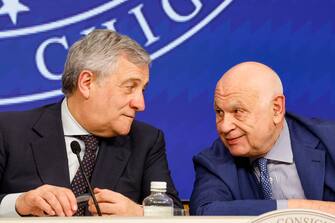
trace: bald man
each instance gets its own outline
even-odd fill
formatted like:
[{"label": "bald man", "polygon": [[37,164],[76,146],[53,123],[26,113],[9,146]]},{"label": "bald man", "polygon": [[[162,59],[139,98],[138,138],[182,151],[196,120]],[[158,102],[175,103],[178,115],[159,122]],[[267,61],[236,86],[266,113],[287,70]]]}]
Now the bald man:
[{"label": "bald man", "polygon": [[332,123],[314,119],[303,119],[285,112],[285,98],[281,81],[277,74],[268,66],[255,62],[246,62],[237,65],[226,72],[216,85],[214,106],[216,114],[216,126],[220,138],[215,141],[211,147],[201,152],[193,158],[196,174],[196,178],[190,204],[190,212],[194,215],[257,215],[273,210],[287,208],[311,208],[335,214],[335,150],[335,123]]}]

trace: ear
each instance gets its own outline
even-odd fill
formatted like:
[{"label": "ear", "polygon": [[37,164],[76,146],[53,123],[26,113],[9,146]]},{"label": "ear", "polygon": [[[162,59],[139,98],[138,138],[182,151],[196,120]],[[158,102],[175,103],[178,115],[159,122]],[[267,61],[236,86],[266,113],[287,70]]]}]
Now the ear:
[{"label": "ear", "polygon": [[273,100],[273,121],[275,125],[279,124],[284,119],[285,111],[285,96],[283,95],[277,95]]},{"label": "ear", "polygon": [[82,70],[78,77],[77,88],[80,94],[86,99],[90,98],[89,97],[91,88],[94,81],[94,73],[88,70]]}]

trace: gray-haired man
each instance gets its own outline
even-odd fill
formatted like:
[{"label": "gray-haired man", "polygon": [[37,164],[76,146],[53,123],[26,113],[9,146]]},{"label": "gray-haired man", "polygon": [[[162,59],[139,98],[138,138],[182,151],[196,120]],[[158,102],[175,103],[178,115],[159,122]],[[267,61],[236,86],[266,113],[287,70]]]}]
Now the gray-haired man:
[{"label": "gray-haired man", "polygon": [[[80,212],[75,197],[87,192],[87,185],[83,184],[78,162],[70,147],[71,142],[76,141],[80,144],[85,171],[89,177],[103,214],[137,216],[143,215],[143,210],[139,204],[150,192],[150,181],[166,181],[168,185],[168,192],[177,206],[181,205],[170,175],[166,158],[164,138],[161,131],[143,123],[134,120],[136,112],[143,111],[145,107],[143,92],[148,84],[150,58],[143,48],[130,38],[109,30],[95,30],[77,42],[70,48],[64,70],[62,81],[65,98],[62,102],[28,111],[0,113],[0,214],[5,215],[29,215],[42,216],[46,215],[71,216]],[[85,213],[97,214],[91,199]]]}]

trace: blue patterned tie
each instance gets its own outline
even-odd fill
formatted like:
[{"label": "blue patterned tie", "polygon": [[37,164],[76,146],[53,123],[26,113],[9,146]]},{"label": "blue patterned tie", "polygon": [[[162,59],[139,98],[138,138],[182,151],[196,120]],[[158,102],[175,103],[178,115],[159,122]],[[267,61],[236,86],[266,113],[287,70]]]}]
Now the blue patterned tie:
[{"label": "blue patterned tie", "polygon": [[[90,179],[94,168],[96,156],[96,152],[98,147],[98,140],[95,136],[91,135],[84,135],[80,136],[74,136],[84,141],[85,145],[85,151],[84,156],[82,162],[85,174],[90,181]],[[85,193],[88,191],[88,187],[79,167],[71,183],[71,187],[76,197]],[[79,216],[83,216],[85,214],[85,210],[87,205],[87,202],[83,202],[78,204],[78,210],[75,215]]]},{"label": "blue patterned tie", "polygon": [[265,158],[260,158],[256,160],[256,165],[257,163],[260,173],[260,181],[262,189],[263,195],[264,195],[264,199],[269,200],[273,199],[272,198],[272,192],[270,180],[269,174],[267,168],[267,159]]}]

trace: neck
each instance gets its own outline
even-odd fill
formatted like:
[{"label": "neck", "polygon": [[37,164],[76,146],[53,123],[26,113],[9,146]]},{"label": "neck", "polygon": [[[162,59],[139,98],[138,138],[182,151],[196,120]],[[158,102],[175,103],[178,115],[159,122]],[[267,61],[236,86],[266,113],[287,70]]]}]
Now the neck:
[{"label": "neck", "polygon": [[81,111],[83,111],[83,109],[78,109],[81,107],[80,104],[80,103],[77,98],[73,95],[70,96],[66,98],[67,102],[67,106],[69,111],[72,116],[78,123],[79,124],[84,127],[83,122],[80,120],[83,120],[82,116]]}]

